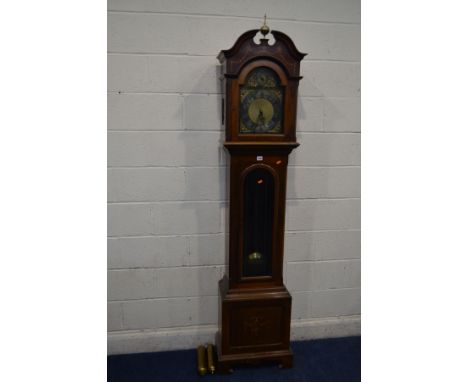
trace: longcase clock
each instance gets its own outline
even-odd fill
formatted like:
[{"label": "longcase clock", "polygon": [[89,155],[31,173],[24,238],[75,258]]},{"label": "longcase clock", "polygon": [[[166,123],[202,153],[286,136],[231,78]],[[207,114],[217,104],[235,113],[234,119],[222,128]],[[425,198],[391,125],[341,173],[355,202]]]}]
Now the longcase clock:
[{"label": "longcase clock", "polygon": [[229,185],[229,271],[220,282],[220,329],[217,336],[218,371],[223,372],[230,371],[233,365],[239,363],[255,363],[263,361],[278,361],[282,367],[291,367],[293,358],[290,343],[291,297],[283,283],[283,257],[286,181],[288,159],[289,153],[299,145],[296,141],[296,115],[300,62],[306,55],[299,52],[290,37],[278,31],[272,31],[264,24],[260,30],[261,38],[257,41],[258,30],[250,30],[241,35],[231,49],[221,51],[218,58],[222,65],[225,84],[225,147],[228,151]]}]

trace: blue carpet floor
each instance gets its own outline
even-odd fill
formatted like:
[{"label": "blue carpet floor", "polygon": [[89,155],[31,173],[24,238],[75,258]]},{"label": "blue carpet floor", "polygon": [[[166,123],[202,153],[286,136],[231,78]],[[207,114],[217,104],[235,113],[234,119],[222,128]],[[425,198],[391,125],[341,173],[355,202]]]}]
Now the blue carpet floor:
[{"label": "blue carpet floor", "polygon": [[355,382],[360,381],[360,354],[361,346],[360,337],[339,338],[296,342],[291,343],[294,355],[294,367],[290,369],[279,369],[276,365],[254,366],[239,366],[234,368],[234,373],[225,375],[206,375],[202,377],[198,376],[196,369],[196,350],[191,350],[151,353],[112,356],[108,356],[108,382],[156,382],[160,381],[169,382],[175,381],[179,382],[202,381],[210,382],[221,381],[227,382],[242,381],[265,381],[274,382],[278,381],[297,382],[311,381],[316,382]]}]

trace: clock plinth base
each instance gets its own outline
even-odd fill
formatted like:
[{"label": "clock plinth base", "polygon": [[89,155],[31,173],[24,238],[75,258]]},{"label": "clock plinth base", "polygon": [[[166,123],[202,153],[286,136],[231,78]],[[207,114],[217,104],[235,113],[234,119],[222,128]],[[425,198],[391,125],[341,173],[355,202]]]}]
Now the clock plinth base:
[{"label": "clock plinth base", "polygon": [[218,353],[217,355],[218,359],[216,370],[218,374],[224,374],[231,373],[235,370],[232,368],[236,365],[245,364],[258,364],[266,362],[277,362],[280,369],[281,368],[292,368],[293,364],[293,354],[291,349],[274,352],[264,352],[239,354],[224,356]]},{"label": "clock plinth base", "polygon": [[291,297],[284,285],[273,287],[257,289],[228,289],[226,278],[220,281],[220,300],[221,330],[216,336],[218,363],[217,369],[221,372],[229,372],[233,365],[246,363],[253,364],[264,362],[278,362],[281,367],[287,368],[292,367],[293,355],[290,346]]}]

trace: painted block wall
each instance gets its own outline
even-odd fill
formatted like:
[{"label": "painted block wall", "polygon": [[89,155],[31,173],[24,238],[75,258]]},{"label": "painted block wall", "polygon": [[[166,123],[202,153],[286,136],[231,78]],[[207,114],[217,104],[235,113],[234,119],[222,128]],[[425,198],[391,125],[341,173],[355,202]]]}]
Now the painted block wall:
[{"label": "painted block wall", "polygon": [[299,89],[297,138],[301,145],[291,154],[288,178],[284,274],[286,286],[293,295],[292,339],[301,339],[360,334],[360,5],[358,0],[245,0],[231,1],[207,0],[191,1],[169,0],[109,0],[108,9],[108,348],[109,354],[142,352],[195,347],[202,342],[213,342],[218,320],[218,281],[226,270],[225,193],[225,152],[222,148],[221,93],[217,55],[219,51],[230,47],[244,31],[260,27],[265,11],[271,28],[283,31],[294,40],[299,50],[308,54],[301,67],[303,77]]}]

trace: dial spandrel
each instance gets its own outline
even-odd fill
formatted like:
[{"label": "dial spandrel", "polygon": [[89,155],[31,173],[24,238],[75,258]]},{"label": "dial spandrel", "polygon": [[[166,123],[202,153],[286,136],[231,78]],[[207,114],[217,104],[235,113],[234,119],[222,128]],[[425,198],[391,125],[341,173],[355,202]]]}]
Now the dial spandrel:
[{"label": "dial spandrel", "polygon": [[253,70],[248,76],[244,84],[240,90],[240,133],[253,134],[275,134],[282,133],[283,129],[283,90],[278,77],[274,71],[265,67],[260,67]]}]

